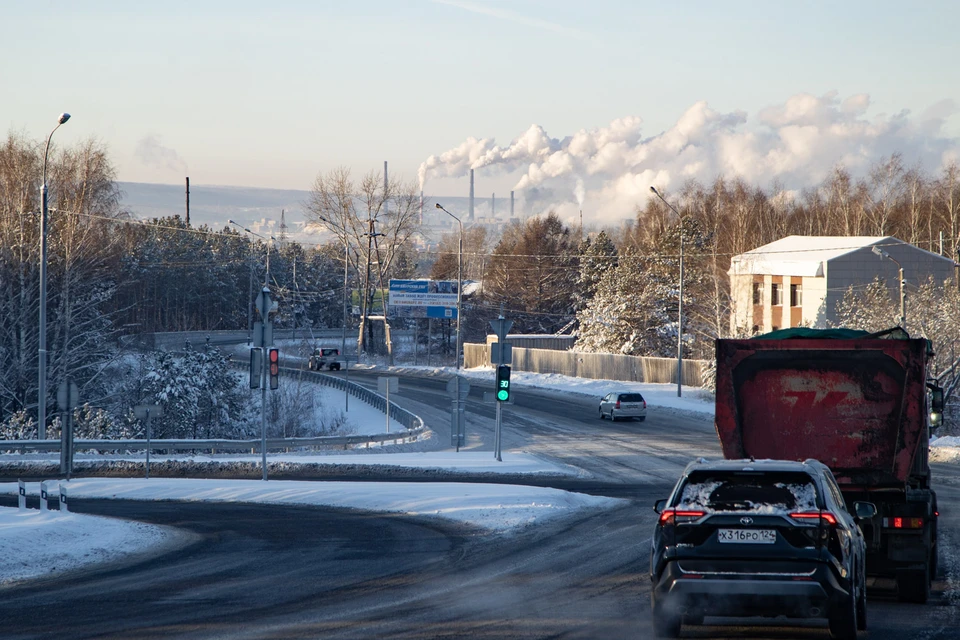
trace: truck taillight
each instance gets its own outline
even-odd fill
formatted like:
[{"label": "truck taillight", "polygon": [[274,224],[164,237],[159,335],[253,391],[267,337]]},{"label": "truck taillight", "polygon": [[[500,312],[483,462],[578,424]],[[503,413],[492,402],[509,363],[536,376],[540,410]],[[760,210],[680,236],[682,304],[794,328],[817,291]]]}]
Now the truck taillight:
[{"label": "truck taillight", "polygon": [[659,521],[659,525],[663,526],[694,521],[704,516],[707,512],[696,510],[680,510],[672,509],[666,509],[660,514]]},{"label": "truck taillight", "polygon": [[924,525],[924,519],[919,517],[890,517],[888,518],[883,518],[882,525],[884,528],[903,529],[921,529]]},{"label": "truck taillight", "polygon": [[822,512],[799,512],[789,514],[789,517],[795,520],[801,521],[820,520],[828,525],[834,526],[838,523],[835,515],[827,511]]}]

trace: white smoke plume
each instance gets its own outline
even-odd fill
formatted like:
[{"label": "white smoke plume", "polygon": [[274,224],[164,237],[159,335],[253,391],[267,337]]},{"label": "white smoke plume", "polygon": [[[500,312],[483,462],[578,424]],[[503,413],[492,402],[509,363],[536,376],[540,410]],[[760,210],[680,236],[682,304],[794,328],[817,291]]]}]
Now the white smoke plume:
[{"label": "white smoke plume", "polygon": [[170,170],[185,175],[188,171],[187,164],[175,150],[162,145],[159,139],[153,135],[148,135],[138,141],[135,148],[135,156],[147,166]]},{"label": "white smoke plume", "polygon": [[569,219],[576,214],[568,195],[573,191],[580,206],[588,194],[593,204],[588,214],[597,222],[610,222],[632,216],[636,206],[646,202],[651,184],[668,191],[679,189],[691,177],[708,184],[718,176],[741,177],[749,183],[768,189],[776,180],[792,191],[819,185],[833,167],[841,163],[856,176],[865,175],[874,163],[899,151],[908,166],[920,162],[925,170],[935,172],[946,162],[960,155],[960,140],[944,135],[945,120],[959,111],[953,101],[944,101],[915,116],[906,111],[867,118],[870,97],[861,93],[841,100],[835,91],[820,97],[804,94],[795,95],[782,104],[763,109],[753,116],[741,111],[720,114],[701,101],[690,107],[668,131],[643,138],[641,117],[618,118],[605,127],[579,131],[562,139],[550,137],[542,127],[535,124],[504,148],[491,139],[471,137],[458,146],[439,155],[431,155],[419,168],[421,185],[432,176],[455,177],[468,175],[470,169],[504,172],[524,171],[514,188],[525,201],[540,210],[552,207]]},{"label": "white smoke plume", "polygon": [[576,183],[574,190],[574,194],[577,200],[578,206],[582,211],[583,204],[585,197],[585,189],[583,179],[578,177]]}]

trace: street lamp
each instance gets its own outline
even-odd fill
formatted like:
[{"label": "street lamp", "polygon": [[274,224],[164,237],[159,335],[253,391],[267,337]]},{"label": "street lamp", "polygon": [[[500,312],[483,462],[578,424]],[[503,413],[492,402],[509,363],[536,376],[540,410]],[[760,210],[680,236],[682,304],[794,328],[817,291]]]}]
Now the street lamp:
[{"label": "street lamp", "polygon": [[266,265],[264,286],[269,287],[270,257],[270,251],[271,243],[276,241],[275,237],[271,235],[269,238],[253,231],[230,219],[228,219],[228,223],[233,225],[241,229],[250,235],[258,237],[266,241],[267,252],[266,253]]},{"label": "street lamp", "polygon": [[46,177],[48,153],[52,136],[56,130],[70,119],[70,113],[62,113],[58,118],[58,123],[50,133],[47,139],[43,158],[41,198],[40,241],[40,266],[39,321],[38,360],[38,439],[46,439],[46,368],[47,360],[46,337],[46,314],[47,292],[46,282],[47,276],[47,245],[48,193]]},{"label": "street lamp", "polygon": [[880,257],[888,259],[895,263],[898,267],[899,271],[900,314],[899,324],[901,328],[906,329],[905,324],[905,292],[904,287],[905,283],[904,276],[904,271],[901,263],[891,256],[885,251],[874,245],[871,249],[872,253]]},{"label": "street lamp", "polygon": [[678,317],[677,361],[677,396],[681,398],[682,392],[682,382],[683,378],[682,367],[682,341],[683,331],[682,327],[683,315],[683,294],[684,272],[684,242],[682,220],[682,216],[679,211],[668,202],[665,199],[655,187],[651,185],[650,190],[677,215],[680,222],[680,250],[679,273]]},{"label": "street lamp", "polygon": [[456,385],[458,418],[457,425],[457,440],[456,447],[459,452],[460,436],[460,432],[459,413],[461,401],[460,392],[460,364],[462,312],[462,259],[463,237],[463,227],[461,219],[448,211],[439,203],[436,203],[436,208],[441,210],[454,219],[457,223],[459,228],[458,249],[458,282],[456,344],[455,364],[457,384]]}]

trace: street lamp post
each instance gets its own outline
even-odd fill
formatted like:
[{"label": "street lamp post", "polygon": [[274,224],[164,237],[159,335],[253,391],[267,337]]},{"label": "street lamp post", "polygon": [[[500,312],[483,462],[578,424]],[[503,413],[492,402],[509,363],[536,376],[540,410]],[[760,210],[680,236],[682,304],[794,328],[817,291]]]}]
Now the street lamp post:
[{"label": "street lamp post", "polygon": [[655,187],[651,185],[650,190],[679,217],[680,229],[680,248],[679,271],[678,319],[677,358],[677,396],[681,398],[683,377],[682,366],[683,308],[684,261],[684,238],[682,222],[682,216],[679,211],[668,202],[665,199]]},{"label": "street lamp post", "polygon": [[43,159],[41,194],[40,245],[40,259],[39,326],[38,351],[38,439],[46,439],[46,368],[47,360],[46,337],[47,272],[48,194],[46,177],[48,153],[52,136],[56,130],[70,119],[70,113],[62,113],[58,118],[58,123],[49,134],[46,143]]},{"label": "street lamp post", "polygon": [[439,203],[436,203],[436,208],[441,210],[454,219],[457,223],[459,228],[458,247],[458,282],[456,344],[455,365],[457,380],[456,386],[458,419],[457,420],[458,429],[457,440],[457,451],[459,451],[459,442],[460,434],[459,415],[461,402],[460,393],[460,366],[462,311],[462,259],[463,237],[463,227],[461,219],[448,211]]},{"label": "street lamp post", "polygon": [[905,304],[905,288],[904,271],[901,263],[877,246],[871,248],[872,253],[881,257],[881,259],[885,258],[890,260],[896,264],[898,268],[899,278],[900,312],[899,324],[901,328],[906,329],[905,322],[906,311]]}]

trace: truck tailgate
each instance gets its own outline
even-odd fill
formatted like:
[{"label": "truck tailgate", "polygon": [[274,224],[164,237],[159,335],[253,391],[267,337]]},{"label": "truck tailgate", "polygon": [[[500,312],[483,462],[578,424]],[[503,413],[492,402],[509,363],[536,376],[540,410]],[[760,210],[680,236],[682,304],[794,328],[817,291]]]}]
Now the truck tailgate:
[{"label": "truck tailgate", "polygon": [[831,467],[841,482],[868,483],[903,482],[909,474],[919,440],[926,433],[924,357],[927,341],[888,339],[717,340],[717,385],[716,428],[726,458],[817,459]]}]

